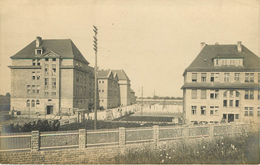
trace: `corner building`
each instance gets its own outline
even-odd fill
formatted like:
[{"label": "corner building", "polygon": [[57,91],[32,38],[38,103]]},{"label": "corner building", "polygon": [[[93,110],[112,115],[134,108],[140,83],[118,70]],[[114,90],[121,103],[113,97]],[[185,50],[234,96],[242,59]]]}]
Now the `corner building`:
[{"label": "corner building", "polygon": [[44,40],[40,37],[37,37],[36,39],[12,57],[12,63],[10,67],[11,71],[11,110],[16,110],[21,112],[21,114],[35,113],[51,115],[59,113],[61,108],[75,108],[88,109],[89,107],[88,103],[93,101],[91,99],[93,95],[92,82],[93,76],[89,75],[94,71],[92,67],[88,66],[89,62],[85,58],[70,39],[52,39]]},{"label": "corner building", "polygon": [[259,90],[260,74],[259,57],[244,46],[241,42],[237,42],[237,44],[229,45],[221,45],[217,44],[213,45],[206,45],[205,43],[201,43],[201,51],[188,68],[186,68],[183,74],[184,78],[184,85],[182,85],[184,102],[183,101],[184,114],[186,119],[186,123],[209,123],[232,122],[254,122],[259,123],[260,119],[260,110],[259,101],[260,97]]}]

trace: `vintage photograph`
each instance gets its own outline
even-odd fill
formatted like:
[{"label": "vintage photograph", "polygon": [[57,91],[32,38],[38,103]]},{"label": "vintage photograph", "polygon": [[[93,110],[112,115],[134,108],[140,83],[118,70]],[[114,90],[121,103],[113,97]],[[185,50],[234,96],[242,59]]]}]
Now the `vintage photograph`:
[{"label": "vintage photograph", "polygon": [[0,0],[0,164],[7,164],[260,164],[260,145],[259,141],[260,119],[260,47],[259,43],[260,7],[260,0],[110,0]]}]

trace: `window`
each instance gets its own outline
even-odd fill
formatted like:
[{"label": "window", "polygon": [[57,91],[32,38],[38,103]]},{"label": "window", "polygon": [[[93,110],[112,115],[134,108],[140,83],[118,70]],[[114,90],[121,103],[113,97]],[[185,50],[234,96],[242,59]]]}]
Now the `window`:
[{"label": "window", "polygon": [[48,92],[45,92],[45,96],[48,96]]},{"label": "window", "polygon": [[45,58],[45,61],[49,61],[49,59],[47,58]]},{"label": "window", "polygon": [[239,82],[240,80],[240,73],[235,73],[234,80],[235,82]]},{"label": "window", "polygon": [[45,75],[48,76],[49,74],[49,65],[47,64],[45,64]]},{"label": "window", "polygon": [[40,85],[37,85],[36,88],[36,93],[39,94],[40,92]]},{"label": "window", "polygon": [[38,99],[36,102],[36,103],[37,108],[40,104],[40,101]]},{"label": "window", "polygon": [[45,89],[48,89],[49,81],[49,79],[47,78],[45,78]]},{"label": "window", "polygon": [[104,92],[104,90],[101,91]]},{"label": "window", "polygon": [[201,92],[201,99],[206,99],[206,90],[202,89]]},{"label": "window", "polygon": [[245,107],[245,111],[244,116],[253,116],[253,107]]},{"label": "window", "polygon": [[235,107],[239,107],[239,100],[236,100],[235,103]]},{"label": "window", "polygon": [[40,71],[36,71],[36,76],[38,81],[40,78]]},{"label": "window", "polygon": [[56,75],[56,65],[54,64],[52,64],[52,75]]},{"label": "window", "polygon": [[206,73],[201,73],[201,82],[206,82]]},{"label": "window", "polygon": [[33,99],[31,102],[31,107],[35,107],[35,101]]},{"label": "window", "polygon": [[104,83],[104,81],[101,82]]},{"label": "window", "polygon": [[233,107],[233,100],[229,100],[229,106],[232,107]]},{"label": "window", "polygon": [[37,59],[37,66],[40,66],[40,63]]},{"label": "window", "polygon": [[36,93],[35,85],[32,85],[32,93]]},{"label": "window", "polygon": [[245,90],[245,99],[249,99],[253,100],[254,98],[254,90]]},{"label": "window", "polygon": [[229,82],[229,79],[230,73],[224,73],[224,82]]},{"label": "window", "polygon": [[56,78],[52,78],[52,89],[56,89]]},{"label": "window", "polygon": [[36,54],[42,54],[42,50],[40,49],[36,49]]},{"label": "window", "polygon": [[191,99],[197,99],[197,90],[196,89],[192,89]]},{"label": "window", "polygon": [[197,73],[192,73],[192,82],[197,82]]},{"label": "window", "polygon": [[210,77],[211,82],[219,82],[219,73],[211,73],[211,79]]},{"label": "window", "polygon": [[77,85],[76,90],[76,94],[79,94],[79,87]]},{"label": "window", "polygon": [[219,94],[219,90],[211,90],[210,93],[210,98],[213,99],[217,99]]},{"label": "window", "polygon": [[206,115],[206,106],[201,106],[201,115]]},{"label": "window", "polygon": [[27,94],[30,94],[30,89],[31,91],[30,85],[27,85]]},{"label": "window", "polygon": [[235,119],[239,119],[239,114],[235,114]]},{"label": "window", "polygon": [[258,107],[257,110],[257,116],[260,117],[260,107]]},{"label": "window", "polygon": [[227,96],[227,92],[226,90],[223,94],[223,97],[226,98]]},{"label": "window", "polygon": [[33,59],[32,61],[32,65],[35,66],[35,61],[37,60]]},{"label": "window", "polygon": [[27,100],[27,102],[26,106],[29,107],[30,107],[30,100]]},{"label": "window", "polygon": [[35,71],[32,71],[32,80],[36,80],[34,79],[36,78]]},{"label": "window", "polygon": [[233,95],[234,91],[232,90],[230,90],[230,98],[233,98]]},{"label": "window", "polygon": [[245,73],[245,82],[254,82],[254,73]]},{"label": "window", "polygon": [[258,99],[260,99],[260,91],[258,91]]},{"label": "window", "polygon": [[260,73],[258,73],[258,82],[260,82]]},{"label": "window", "polygon": [[56,61],[56,58],[52,58],[52,61]]},{"label": "window", "polygon": [[52,96],[56,96],[56,92],[52,92]]},{"label": "window", "polygon": [[98,82],[101,83],[101,81]]},{"label": "window", "polygon": [[236,92],[236,97],[239,97],[240,95],[240,94],[237,90]]},{"label": "window", "polygon": [[76,81],[79,82],[79,75],[80,74],[76,73]]},{"label": "window", "polygon": [[227,107],[227,100],[223,100],[223,107]]},{"label": "window", "polygon": [[210,115],[218,115],[218,108],[220,107],[216,106],[210,106]]},{"label": "window", "polygon": [[196,115],[196,106],[191,106],[191,113],[192,115]]}]

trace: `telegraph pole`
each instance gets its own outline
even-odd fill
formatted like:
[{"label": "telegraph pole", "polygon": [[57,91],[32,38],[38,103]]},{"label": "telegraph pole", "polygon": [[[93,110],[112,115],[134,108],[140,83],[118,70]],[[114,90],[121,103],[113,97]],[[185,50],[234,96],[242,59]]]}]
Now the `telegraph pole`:
[{"label": "telegraph pole", "polygon": [[143,114],[143,85],[142,87],[142,92],[141,96],[142,94],[141,99],[142,100],[141,107],[141,117]]},{"label": "telegraph pole", "polygon": [[95,36],[93,36],[94,40],[93,39],[94,45],[93,43],[94,48],[93,48],[95,52],[95,92],[94,107],[94,112],[95,110],[94,117],[94,129],[98,128],[97,127],[97,53],[98,49],[97,44],[97,38],[98,30],[95,25],[94,27],[93,25],[94,29],[93,30],[95,34]]}]

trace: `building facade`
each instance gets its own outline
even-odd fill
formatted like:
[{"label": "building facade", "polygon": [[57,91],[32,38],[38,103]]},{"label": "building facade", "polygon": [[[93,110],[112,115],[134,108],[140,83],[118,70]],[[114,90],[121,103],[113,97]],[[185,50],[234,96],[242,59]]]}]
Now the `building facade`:
[{"label": "building facade", "polygon": [[90,88],[89,83],[91,79],[90,72],[94,69],[88,65],[89,63],[70,39],[58,40],[44,40],[40,37],[38,37],[32,42],[23,49],[13,56],[11,57],[12,63],[10,67],[11,71],[11,110],[16,110],[21,112],[21,114],[32,113],[47,114],[58,114],[61,108],[87,108],[92,96],[89,94]]},{"label": "building facade", "polygon": [[116,73],[114,73],[110,70],[99,70],[98,73],[98,85],[99,101],[99,105],[101,109],[106,109],[118,107],[120,106],[120,93],[118,81],[118,77]]},{"label": "building facade", "polygon": [[131,104],[131,87],[130,80],[126,74],[124,70],[112,70],[113,73],[117,75],[118,79],[119,88],[120,92],[120,102],[122,106],[126,106]]},{"label": "building facade", "polygon": [[183,74],[184,78],[184,85],[182,86],[183,92],[183,109],[186,120],[186,123],[198,123],[202,122],[209,123],[232,122],[259,122],[260,118],[260,113],[259,98],[260,100],[259,90],[260,74],[259,57],[257,56],[248,49],[240,42],[233,45],[221,45],[217,44],[213,45],[206,45],[205,43],[201,43],[201,51],[188,68],[186,68]]}]

